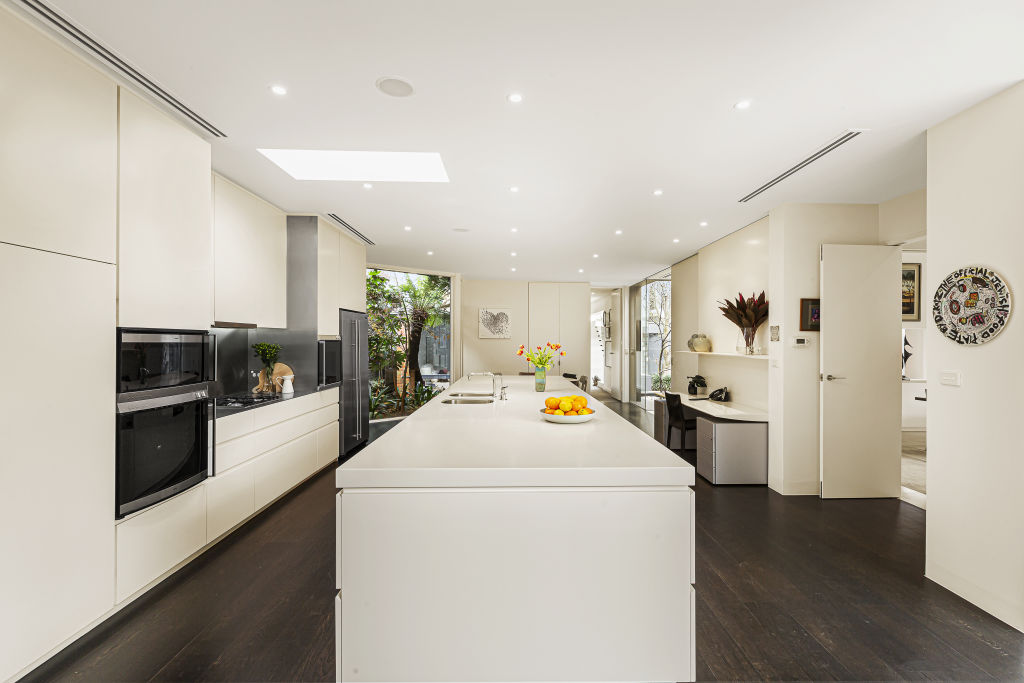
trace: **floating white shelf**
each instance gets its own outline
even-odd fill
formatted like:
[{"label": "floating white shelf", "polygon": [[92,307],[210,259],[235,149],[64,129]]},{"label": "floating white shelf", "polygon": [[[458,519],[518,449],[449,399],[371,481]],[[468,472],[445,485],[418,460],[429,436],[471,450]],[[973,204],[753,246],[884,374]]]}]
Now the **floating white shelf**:
[{"label": "floating white shelf", "polygon": [[686,350],[687,351],[677,351],[677,353],[682,353],[691,355],[706,356],[718,356],[758,360],[766,360],[770,357],[766,354],[752,355],[724,352],[698,352]]}]

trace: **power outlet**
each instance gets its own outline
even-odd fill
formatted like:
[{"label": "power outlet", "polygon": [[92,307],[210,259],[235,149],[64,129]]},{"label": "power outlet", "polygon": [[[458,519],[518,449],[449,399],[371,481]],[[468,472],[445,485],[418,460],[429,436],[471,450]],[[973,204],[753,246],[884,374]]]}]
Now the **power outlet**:
[{"label": "power outlet", "polygon": [[958,387],[961,386],[961,373],[956,371],[944,371],[940,373],[940,384],[948,386],[954,386]]}]

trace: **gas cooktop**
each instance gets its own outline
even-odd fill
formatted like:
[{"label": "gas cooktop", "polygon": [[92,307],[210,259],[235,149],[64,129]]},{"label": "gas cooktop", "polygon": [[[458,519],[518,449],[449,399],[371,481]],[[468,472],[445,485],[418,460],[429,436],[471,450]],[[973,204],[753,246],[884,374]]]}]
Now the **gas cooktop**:
[{"label": "gas cooktop", "polygon": [[244,395],[238,395],[221,397],[216,400],[216,405],[220,407],[245,407],[280,400],[280,395],[275,395],[271,396],[242,394]]}]

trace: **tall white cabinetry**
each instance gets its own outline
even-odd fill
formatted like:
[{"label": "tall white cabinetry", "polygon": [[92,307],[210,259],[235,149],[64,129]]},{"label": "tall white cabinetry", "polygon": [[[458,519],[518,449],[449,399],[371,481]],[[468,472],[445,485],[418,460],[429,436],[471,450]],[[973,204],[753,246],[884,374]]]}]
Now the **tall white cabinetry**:
[{"label": "tall white cabinetry", "polygon": [[117,201],[117,88],[109,79],[27,24],[0,7],[0,146],[0,241],[114,264],[116,251],[115,232]]},{"label": "tall white cabinetry", "polygon": [[120,326],[189,329],[206,329],[213,323],[213,282],[210,168],[210,144],[125,89],[119,89],[119,113],[118,320]]},{"label": "tall white cabinetry", "polygon": [[255,324],[260,327],[283,328],[287,326],[287,217],[282,211],[219,175],[213,175],[215,279],[215,321]]},{"label": "tall white cabinetry", "polygon": [[586,283],[554,283],[534,282],[529,284],[529,345],[534,348],[547,342],[560,343],[568,353],[565,357],[558,356],[550,372],[559,374],[570,373],[585,375],[589,374],[590,332],[590,286]]},{"label": "tall white cabinetry", "polygon": [[[5,558],[0,567],[0,680],[8,679],[103,615],[114,604],[115,265],[0,243],[0,319],[6,323],[0,339],[0,357],[8,359],[3,382],[17,390],[0,393],[4,429],[0,474],[4,492],[0,499],[0,542]],[[52,197],[49,206],[61,203]],[[113,221],[107,228],[113,236]]]},{"label": "tall white cabinetry", "polygon": [[356,311],[365,312],[365,293],[366,259],[365,245],[357,241],[320,217],[318,221],[318,334],[322,336],[339,336],[339,309],[343,308]]}]

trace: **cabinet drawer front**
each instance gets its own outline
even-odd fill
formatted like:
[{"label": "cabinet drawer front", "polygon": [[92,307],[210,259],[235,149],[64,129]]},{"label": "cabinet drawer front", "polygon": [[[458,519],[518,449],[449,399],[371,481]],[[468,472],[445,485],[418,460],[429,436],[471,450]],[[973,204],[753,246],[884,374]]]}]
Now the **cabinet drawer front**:
[{"label": "cabinet drawer front", "polygon": [[122,601],[206,545],[206,486],[201,484],[117,524],[116,540],[117,572],[117,602]]},{"label": "cabinet drawer front", "polygon": [[216,421],[216,442],[218,445],[252,432],[255,428],[254,417],[255,410],[251,410],[231,415],[226,415],[222,417],[218,417]]},{"label": "cabinet drawer front", "polygon": [[213,541],[255,512],[254,495],[254,466],[250,463],[236,468],[225,474],[209,478],[206,483],[208,516],[207,520],[207,542]]},{"label": "cabinet drawer front", "polygon": [[[337,420],[336,409],[331,406],[326,406],[287,421],[248,434],[219,446],[215,454],[215,471],[219,475],[231,468],[312,432]],[[250,412],[257,412],[265,408],[261,408]]]},{"label": "cabinet drawer front", "polygon": [[317,469],[325,467],[332,462],[337,460],[339,456],[339,442],[340,428],[339,423],[337,420],[316,431],[317,443]]},{"label": "cabinet drawer front", "polygon": [[318,393],[321,400],[321,405],[326,406],[339,403],[340,390],[337,386],[333,388],[324,390]]},{"label": "cabinet drawer front", "polygon": [[316,434],[308,434],[279,448],[264,454],[253,463],[255,483],[255,508],[259,510],[275,500],[311,474],[316,470]]},{"label": "cabinet drawer front", "polygon": [[321,400],[318,394],[314,393],[302,397],[285,400],[270,406],[262,406],[252,411],[254,415],[254,428],[258,430],[296,417],[320,407]]}]

